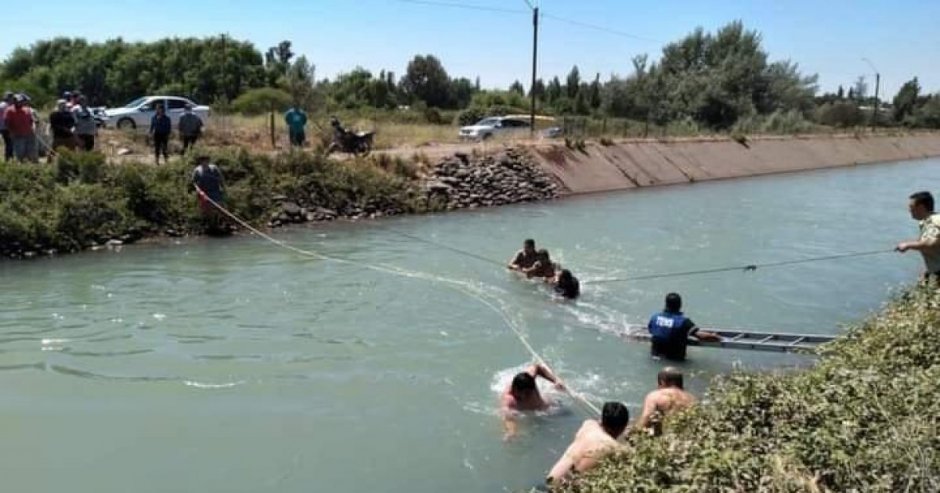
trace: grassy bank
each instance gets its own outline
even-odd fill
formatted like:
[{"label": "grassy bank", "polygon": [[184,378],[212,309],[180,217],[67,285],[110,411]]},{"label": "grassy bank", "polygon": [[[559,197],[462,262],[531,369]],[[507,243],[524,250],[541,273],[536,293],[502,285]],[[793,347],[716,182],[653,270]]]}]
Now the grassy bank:
[{"label": "grassy bank", "polygon": [[[153,236],[199,234],[205,230],[190,181],[193,164],[185,159],[159,166],[132,162],[108,163],[102,154],[64,153],[52,164],[0,164],[0,254],[9,257],[28,257],[54,252],[72,252],[114,240],[126,243]],[[356,161],[335,161],[307,153],[286,154],[274,157],[237,151],[215,153],[213,159],[224,171],[227,184],[227,205],[236,214],[258,225],[266,224],[279,202],[287,199],[336,211],[339,217],[357,215],[365,211],[419,212],[425,207],[417,197],[413,168],[398,160]]]},{"label": "grassy bank", "polygon": [[849,331],[849,335],[822,349],[821,360],[812,370],[779,374],[734,374],[715,381],[704,404],[668,422],[666,435],[657,439],[633,436],[627,452],[611,460],[567,489],[572,492],[647,491],[731,491],[816,492],[825,491],[940,492],[940,363],[940,290],[918,289],[896,299],[879,314]]}]

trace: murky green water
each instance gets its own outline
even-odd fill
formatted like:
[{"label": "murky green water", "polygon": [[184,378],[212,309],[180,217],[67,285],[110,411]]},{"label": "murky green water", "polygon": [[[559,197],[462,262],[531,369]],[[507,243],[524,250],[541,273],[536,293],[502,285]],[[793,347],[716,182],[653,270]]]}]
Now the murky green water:
[{"label": "murky green water", "polygon": [[[304,259],[252,237],[223,240],[193,240],[30,262],[0,263],[0,469],[5,491],[148,492],[187,491],[330,491],[489,492],[524,488],[538,481],[561,452],[585,415],[564,396],[560,413],[527,420],[520,440],[504,445],[495,409],[497,390],[529,356],[496,312],[446,283],[384,274],[356,266]],[[891,247],[899,238],[913,236],[916,226],[907,216],[906,196],[939,182],[940,162],[933,160],[585,197],[552,203],[446,215],[280,232],[278,237],[299,246],[366,263],[379,263],[457,281],[504,309],[571,386],[596,399],[621,399],[635,412],[661,366],[648,358],[646,346],[627,343],[612,335],[630,323],[642,323],[671,289],[684,294],[688,312],[700,325],[829,333],[879,307],[891,289],[913,278],[921,267],[917,256],[887,255],[758,271],[585,287],[583,299],[575,304],[553,303],[544,288],[519,280],[492,265],[405,238],[382,228],[390,227],[501,260],[509,258],[524,237],[535,237],[583,280],[790,259]],[[696,374],[691,387],[700,391],[708,377],[738,364],[769,369],[807,363],[807,358],[698,348],[684,367]]]}]

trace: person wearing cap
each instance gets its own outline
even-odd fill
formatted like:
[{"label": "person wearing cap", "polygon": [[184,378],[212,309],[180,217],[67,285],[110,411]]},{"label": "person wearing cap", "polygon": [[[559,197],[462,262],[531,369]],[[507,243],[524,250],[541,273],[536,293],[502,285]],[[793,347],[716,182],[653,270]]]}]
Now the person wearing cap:
[{"label": "person wearing cap", "polygon": [[14,93],[7,91],[0,102],[0,133],[4,146],[4,160],[9,162],[13,157],[13,146],[11,137],[5,123],[4,115],[7,109],[13,106],[14,100]]},{"label": "person wearing cap", "polygon": [[75,120],[75,133],[80,142],[82,149],[87,152],[94,150],[97,131],[97,124],[92,111],[87,105],[85,96],[78,96],[75,101],[71,110]]},{"label": "person wearing cap", "polygon": [[182,154],[184,154],[195,145],[202,132],[203,124],[202,120],[193,112],[193,104],[186,104],[183,115],[181,115],[178,125],[178,129],[181,137],[183,147]]},{"label": "person wearing cap", "polygon": [[13,106],[6,109],[4,116],[5,124],[11,138],[14,158],[20,161],[36,161],[36,151],[35,120],[33,112],[28,104],[28,97],[18,93],[14,98]]},{"label": "person wearing cap", "polygon": [[161,104],[156,106],[156,113],[152,118],[149,132],[153,140],[154,149],[156,158],[156,164],[159,164],[160,156],[162,154],[164,158],[164,162],[168,164],[168,144],[170,135],[172,131],[172,123],[170,118],[166,114],[165,107]]},{"label": "person wearing cap", "polygon": [[62,95],[62,99],[61,100],[65,101],[66,107],[70,112],[74,104],[73,93],[70,91],[64,91]]},{"label": "person wearing cap", "polygon": [[56,151],[61,148],[70,150],[74,150],[76,146],[75,137],[73,130],[75,126],[75,118],[72,112],[67,109],[67,101],[63,99],[57,101],[56,110],[49,115],[49,122],[53,138],[52,145],[52,149]]}]

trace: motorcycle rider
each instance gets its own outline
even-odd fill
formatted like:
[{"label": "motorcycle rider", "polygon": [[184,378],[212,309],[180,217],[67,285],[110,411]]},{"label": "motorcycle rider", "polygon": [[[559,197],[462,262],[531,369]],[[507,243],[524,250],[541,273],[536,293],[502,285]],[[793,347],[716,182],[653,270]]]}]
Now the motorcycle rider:
[{"label": "motorcycle rider", "polygon": [[333,129],[334,139],[335,141],[345,147],[347,146],[347,138],[348,132],[341,124],[337,117],[333,116],[330,120],[330,123]]}]

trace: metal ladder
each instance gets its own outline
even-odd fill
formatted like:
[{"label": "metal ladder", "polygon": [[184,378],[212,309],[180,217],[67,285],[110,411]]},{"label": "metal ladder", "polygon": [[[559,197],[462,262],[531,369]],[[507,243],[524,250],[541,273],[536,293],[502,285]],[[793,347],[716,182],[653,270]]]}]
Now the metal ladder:
[{"label": "metal ladder", "polygon": [[[819,345],[830,342],[837,336],[829,335],[757,332],[734,330],[726,330],[703,328],[701,330],[714,333],[721,336],[723,340],[719,342],[704,342],[693,338],[689,338],[689,345],[707,347],[774,352],[783,352],[812,353]],[[645,326],[629,326],[622,336],[627,339],[649,341],[651,337]]]}]

